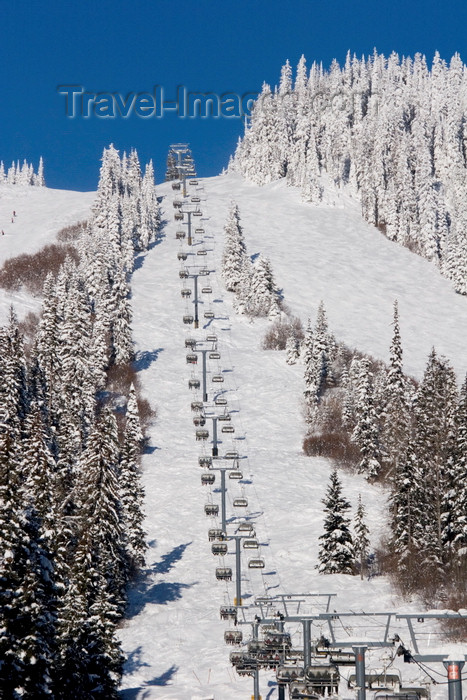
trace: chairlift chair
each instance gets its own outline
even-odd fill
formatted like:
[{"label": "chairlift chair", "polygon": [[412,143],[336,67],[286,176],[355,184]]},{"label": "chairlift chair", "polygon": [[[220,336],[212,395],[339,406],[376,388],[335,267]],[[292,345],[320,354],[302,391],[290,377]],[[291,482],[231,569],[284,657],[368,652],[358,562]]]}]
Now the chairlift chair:
[{"label": "chairlift chair", "polygon": [[225,459],[238,459],[239,457],[239,453],[236,451],[227,451],[225,454]]},{"label": "chairlift chair", "polygon": [[220,353],[217,351],[213,351],[208,354],[209,359],[215,360],[219,360],[221,357]]},{"label": "chairlift chair", "polygon": [[212,378],[212,382],[215,383],[223,383],[224,381],[224,377],[221,375],[213,375]]},{"label": "chairlift chair", "polygon": [[205,229],[201,227],[197,227],[196,229],[195,227],[195,234],[198,235],[204,235],[205,231]]},{"label": "chairlift chair", "polygon": [[179,221],[183,220],[183,214],[181,211],[177,210],[174,215],[174,219],[175,221]]},{"label": "chairlift chair", "polygon": [[178,260],[185,261],[187,258],[187,253],[183,251],[181,251],[177,253],[177,256]]},{"label": "chairlift chair", "polygon": [[234,645],[241,644],[243,638],[243,634],[241,630],[226,630],[224,633],[224,639],[225,643]]},{"label": "chairlift chair", "polygon": [[237,470],[231,470],[233,471],[229,471],[229,478],[232,480],[239,480],[243,479],[243,474],[241,471]]},{"label": "chairlift chair", "polygon": [[189,273],[188,270],[184,269],[180,269],[182,270],[179,270],[179,278],[182,279],[186,279],[189,277]]},{"label": "chairlift chair", "polygon": [[195,431],[196,440],[207,440],[209,437],[209,431],[205,429],[200,429]]},{"label": "chairlift chair", "polygon": [[192,212],[192,216],[196,217],[200,217],[202,216],[202,212],[198,210],[196,210]]},{"label": "chairlift chair", "polygon": [[198,360],[198,355],[194,353],[190,353],[186,355],[186,363],[189,364],[197,364]]},{"label": "chairlift chair", "polygon": [[209,276],[210,272],[207,268],[208,267],[202,267],[204,268],[200,268],[198,272],[198,276]]},{"label": "chairlift chair", "polygon": [[220,397],[216,397],[214,401],[215,405],[220,406],[226,406],[227,404],[228,403],[226,398],[222,396],[218,396]]},{"label": "chairlift chair", "polygon": [[185,339],[185,347],[188,348],[188,347],[192,349],[196,346],[197,342],[197,340],[193,338],[188,338],[190,337],[186,338]]},{"label": "chairlift chair", "polygon": [[235,430],[234,426],[230,425],[224,425],[226,426],[222,426],[221,431],[222,433],[227,434],[232,434],[236,431]]},{"label": "chairlift chair", "polygon": [[261,569],[265,568],[265,561],[264,559],[260,557],[261,558],[253,558],[248,561],[248,568],[251,569]]},{"label": "chairlift chair", "polygon": [[174,200],[173,203],[173,207],[176,209],[181,209],[182,205],[182,202],[179,200]]},{"label": "chairlift chair", "polygon": [[215,481],[215,474],[211,473],[203,473],[201,476],[201,484],[204,485],[212,485]]},{"label": "chairlift chair", "polygon": [[207,503],[209,504],[205,504],[204,509],[205,514],[208,516],[217,516],[219,512],[219,507],[217,504]]},{"label": "chairlift chair", "polygon": [[212,554],[217,555],[223,555],[227,554],[228,548],[228,546],[226,542],[214,542],[211,546],[211,548]]},{"label": "chairlift chair", "polygon": [[201,288],[202,293],[207,294],[211,294],[212,292],[212,287],[208,286]]},{"label": "chairlift chair", "polygon": [[199,389],[200,387],[200,380],[196,378],[192,378],[188,380],[188,387],[191,389]]},{"label": "chairlift chair", "polygon": [[175,190],[180,190],[181,185],[180,182],[173,182],[172,185],[172,189]]},{"label": "chairlift chair", "polygon": [[197,250],[197,255],[200,256],[206,256],[207,254],[207,250],[205,249],[201,249]]},{"label": "chairlift chair", "polygon": [[193,323],[194,319],[195,318],[191,315],[184,315],[183,318],[183,323],[189,325]]},{"label": "chairlift chair", "polygon": [[236,620],[237,618],[237,610],[235,606],[222,605],[221,607],[220,605],[220,617],[225,620],[230,619]]},{"label": "chairlift chair", "polygon": [[236,507],[246,507],[248,506],[248,502],[247,498],[243,497],[238,497],[233,500],[233,506]]},{"label": "chairlift chair", "polygon": [[221,422],[230,422],[231,420],[231,416],[229,413],[225,412],[225,413],[218,416],[218,421]]},{"label": "chairlift chair", "polygon": [[177,230],[179,231],[176,231],[175,237],[177,240],[181,240],[185,238],[186,234],[185,231],[181,230]]},{"label": "chairlift chair", "polygon": [[215,343],[219,342],[218,341],[218,339],[217,335],[213,334],[211,334],[206,336],[206,342]]},{"label": "chairlift chair", "polygon": [[204,406],[203,402],[199,401],[194,401],[192,402],[191,403],[191,410],[194,411],[202,411],[204,407]]},{"label": "chairlift chair", "polygon": [[186,288],[182,288],[181,293],[182,298],[189,298],[191,295],[191,289]]},{"label": "chairlift chair", "polygon": [[198,180],[194,179],[192,180],[190,180],[189,183],[190,185],[197,186],[198,184]]},{"label": "chairlift chair", "polygon": [[193,418],[193,422],[195,426],[200,427],[204,426],[206,422],[206,417],[202,414],[198,414]]},{"label": "chairlift chair", "polygon": [[212,458],[209,456],[200,456],[198,459],[199,466],[203,468],[210,468],[212,465]]},{"label": "chairlift chair", "polygon": [[200,197],[198,196],[195,196],[191,197],[191,202],[194,203],[200,203],[201,201]]},{"label": "chairlift chair", "polygon": [[224,541],[226,537],[225,534],[222,529],[218,528],[210,528],[208,531],[208,540],[212,542],[213,541]]},{"label": "chairlift chair", "polygon": [[232,569],[229,567],[217,567],[216,570],[216,579],[220,580],[231,581],[232,579]]},{"label": "chairlift chair", "polygon": [[259,548],[259,544],[257,539],[251,538],[253,539],[244,539],[243,542],[243,548],[246,549],[257,549]]},{"label": "chairlift chair", "polygon": [[248,522],[244,521],[238,524],[237,529],[238,532],[246,532],[250,533],[254,531],[254,525]]}]

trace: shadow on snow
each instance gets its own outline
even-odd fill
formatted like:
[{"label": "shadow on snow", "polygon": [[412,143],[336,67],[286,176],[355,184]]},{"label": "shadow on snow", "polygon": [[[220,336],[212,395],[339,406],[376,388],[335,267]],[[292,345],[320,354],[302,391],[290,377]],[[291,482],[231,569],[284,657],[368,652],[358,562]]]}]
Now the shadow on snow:
[{"label": "shadow on snow", "polygon": [[165,348],[159,348],[149,351],[138,351],[135,356],[133,363],[135,370],[138,372],[142,370],[148,369],[153,362],[157,360],[159,355]]}]

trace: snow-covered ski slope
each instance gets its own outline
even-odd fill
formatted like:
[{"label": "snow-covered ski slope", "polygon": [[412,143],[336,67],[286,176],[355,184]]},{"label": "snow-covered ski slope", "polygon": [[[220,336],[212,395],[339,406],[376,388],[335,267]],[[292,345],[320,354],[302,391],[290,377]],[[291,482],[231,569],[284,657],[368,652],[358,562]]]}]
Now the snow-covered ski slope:
[{"label": "snow-covered ski slope", "polygon": [[[87,219],[96,192],[75,192],[45,188],[1,184],[0,189],[0,266],[9,258],[24,253],[33,254],[45,245],[55,242],[56,234],[64,227]],[[20,315],[29,310],[36,311],[40,306],[39,300],[32,299],[22,291],[6,294],[3,289],[0,298],[0,318],[4,321],[10,305],[14,305]]]},{"label": "snow-covered ski slope", "polygon": [[[283,288],[285,301],[295,315],[314,320],[320,299],[324,301],[332,331],[338,339],[386,360],[392,333],[392,303],[398,297],[406,371],[420,378],[432,345],[451,360],[461,382],[467,368],[467,299],[457,295],[431,264],[390,242],[362,220],[354,202],[345,199],[341,207],[317,208],[301,203],[297,192],[280,182],[259,189],[233,174],[199,181],[202,217],[195,222],[205,229],[206,256],[189,256],[188,265],[205,263],[212,272],[206,279],[214,293],[202,296],[200,328],[196,331],[183,324],[182,318],[193,306],[181,297],[179,250],[193,253],[201,247],[198,235],[192,248],[176,240],[172,188],[165,184],[158,186],[166,222],[161,239],[148,254],[138,259],[133,279],[133,325],[140,376],[145,393],[158,412],[143,463],[149,548],[146,569],[131,593],[128,619],[122,623],[120,635],[127,660],[121,694],[124,699],[239,700],[252,696],[252,680],[239,678],[228,661],[231,648],[223,643],[223,631],[233,625],[219,619],[219,605],[233,601],[236,584],[216,581],[215,569],[223,560],[212,555],[206,532],[220,521],[204,515],[204,503],[220,503],[219,474],[213,487],[202,486],[198,455],[209,454],[210,445],[196,441],[190,403],[201,395],[188,389],[188,379],[200,375],[200,367],[186,364],[185,336],[201,338],[216,333],[221,360],[208,360],[208,388],[220,387],[227,398],[235,434],[221,434],[220,454],[236,449],[241,456],[242,482],[228,480],[227,515],[230,521],[236,513],[253,521],[266,565],[262,572],[247,569],[247,557],[242,555],[242,592],[245,605],[260,594],[335,593],[332,610],[376,611],[418,609],[417,604],[398,600],[382,576],[365,581],[349,576],[318,576],[315,567],[322,524],[322,503],[330,471],[327,460],[305,458],[301,451],[304,428],[301,410],[302,366],[287,366],[283,353],[261,350],[261,341],[268,323],[236,316],[219,275],[224,225],[231,200],[238,201],[249,254],[263,253],[271,259],[277,283]],[[0,239],[0,261],[22,252],[32,252],[53,241],[59,228],[87,218],[95,194],[12,186],[0,188],[0,225],[6,232]],[[367,508],[373,543],[377,544],[384,528],[384,492],[358,476],[341,473],[345,495],[356,508],[359,492]],[[37,310],[40,301],[20,292],[11,295],[0,291],[0,310],[3,322],[12,301],[21,317],[30,309]],[[260,672],[260,687],[263,700],[277,698],[273,672]],[[416,666],[399,664],[406,681],[420,679]],[[342,638],[355,638],[357,621],[342,623]],[[374,620],[365,626],[368,637],[380,635],[382,623]],[[249,504],[245,513],[231,504],[236,496],[246,496]],[[371,651],[366,666],[382,668],[379,654]],[[301,644],[300,628],[290,626],[295,647]],[[434,652],[438,636],[421,638]],[[446,697],[445,685],[431,691],[435,698]],[[225,382],[213,386],[212,374],[222,374]],[[210,323],[203,316],[206,307],[216,312]],[[234,568],[234,554],[228,553],[223,563]],[[312,637],[327,629],[313,624]],[[353,691],[344,691],[342,697],[353,697]],[[18,214],[11,225],[12,210]]]},{"label": "snow-covered ski slope", "polygon": [[[187,227],[174,222],[171,185],[162,185],[164,230],[161,240],[139,263],[133,279],[133,324],[140,375],[145,392],[159,414],[151,432],[150,450],[143,460],[149,547],[146,570],[130,596],[129,617],[119,632],[128,658],[121,697],[190,700],[234,700],[251,697],[253,680],[238,677],[229,662],[230,647],[223,644],[223,631],[233,625],[219,619],[219,606],[234,602],[236,584],[216,581],[215,566],[236,567],[233,542],[226,557],[213,557],[207,535],[210,527],[220,527],[220,518],[205,517],[204,504],[221,502],[218,473],[214,486],[202,486],[198,456],[210,454],[211,445],[196,441],[191,402],[202,398],[199,391],[188,389],[189,378],[201,378],[201,367],[186,364],[185,338],[194,337],[200,342],[215,333],[220,360],[208,360],[208,411],[213,411],[212,398],[220,388],[227,400],[235,434],[221,434],[220,455],[238,450],[243,481],[227,481],[227,529],[233,533],[238,519],[248,518],[254,525],[266,566],[262,571],[251,571],[242,552],[242,592],[244,604],[252,603],[254,596],[312,592],[336,594],[331,609],[368,612],[418,609],[415,603],[398,600],[383,576],[365,580],[345,575],[319,576],[316,571],[318,538],[322,531],[322,502],[331,469],[329,461],[303,457],[301,447],[304,431],[301,402],[303,367],[286,365],[284,354],[260,349],[267,321],[251,322],[235,315],[219,274],[223,242],[223,227],[231,200],[238,202],[249,254],[262,253],[270,257],[276,279],[293,314],[314,319],[320,299],[324,300],[332,330],[339,339],[384,359],[389,355],[393,299],[399,298],[406,370],[420,378],[431,346],[450,357],[461,379],[466,368],[467,300],[456,295],[432,265],[389,242],[363,221],[351,201],[344,202],[342,208],[315,208],[300,203],[296,192],[279,183],[263,188],[254,187],[233,174],[205,180],[189,190],[201,197],[202,218],[193,223],[206,229],[204,236],[195,236],[192,248],[176,239],[175,231]],[[356,509],[359,492],[367,508],[374,546],[384,532],[384,491],[358,476],[341,473],[345,495]],[[187,267],[192,272],[205,263],[211,274],[199,282],[212,286],[213,294],[201,294],[199,330],[184,325],[181,318],[194,310],[192,302],[181,297],[182,285],[193,289],[193,280],[180,281],[178,251],[188,251]],[[263,699],[278,698],[273,672],[260,672],[260,688]],[[385,627],[382,620],[365,621],[365,639],[380,639]],[[342,623],[342,640],[359,639],[358,621]],[[420,680],[419,668],[402,664],[405,682]],[[367,668],[381,667],[381,652],[368,653]],[[233,499],[243,495],[249,500],[246,510],[233,507]],[[302,645],[300,626],[291,627],[294,646]],[[313,638],[327,630],[323,623],[313,624]],[[431,635],[429,649],[434,652],[439,637]],[[406,644],[410,644],[405,626],[398,630]],[[213,320],[204,319],[205,310],[216,312]],[[223,376],[223,384],[213,384],[213,375]],[[343,697],[353,697],[352,691],[343,691]],[[196,255],[203,246],[208,255]],[[212,420],[206,424],[212,438]],[[251,635],[244,627],[244,639]]]}]

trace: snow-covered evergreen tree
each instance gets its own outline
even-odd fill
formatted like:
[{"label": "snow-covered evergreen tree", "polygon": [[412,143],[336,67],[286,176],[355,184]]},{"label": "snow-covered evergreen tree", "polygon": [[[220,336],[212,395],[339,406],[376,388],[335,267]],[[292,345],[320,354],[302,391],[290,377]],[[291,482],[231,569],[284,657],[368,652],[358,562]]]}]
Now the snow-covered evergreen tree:
[{"label": "snow-covered evergreen tree", "polygon": [[319,563],[318,567],[319,573],[326,574],[342,573],[351,574],[353,570],[354,554],[352,536],[350,530],[350,520],[347,515],[351,505],[342,495],[342,486],[335,468],[331,474],[329,483],[325,497],[322,501],[324,505],[325,518],[324,525],[324,534],[319,537],[320,543],[318,559]]}]

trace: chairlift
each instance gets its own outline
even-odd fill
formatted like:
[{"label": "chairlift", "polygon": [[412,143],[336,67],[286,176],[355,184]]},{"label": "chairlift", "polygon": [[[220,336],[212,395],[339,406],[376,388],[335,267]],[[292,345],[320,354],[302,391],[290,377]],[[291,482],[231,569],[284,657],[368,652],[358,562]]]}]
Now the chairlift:
[{"label": "chairlift", "polygon": [[251,569],[261,569],[265,568],[265,561],[264,559],[260,557],[261,558],[253,558],[248,561],[248,568]]},{"label": "chairlift", "polygon": [[186,363],[189,364],[197,364],[198,360],[198,355],[195,353],[190,353],[186,355]]},{"label": "chairlift", "polygon": [[177,256],[178,260],[185,261],[187,258],[187,253],[183,251],[181,251],[177,253]]},{"label": "chairlift", "polygon": [[188,387],[191,389],[199,389],[200,387],[200,380],[196,378],[192,378],[188,380]]},{"label": "chairlift", "polygon": [[226,425],[221,427],[221,432],[227,434],[232,434],[236,431],[235,430],[234,426],[230,425]]},{"label": "chairlift", "polygon": [[184,315],[183,318],[183,323],[188,325],[193,323],[194,318],[193,317],[192,315]]},{"label": "chairlift", "polygon": [[257,539],[251,538],[253,539],[244,539],[243,542],[243,548],[246,549],[257,549],[259,548],[259,544]]},{"label": "chairlift", "polygon": [[243,634],[241,630],[226,630],[224,633],[224,639],[225,643],[234,645],[241,644],[243,638]]},{"label": "chairlift", "polygon": [[196,430],[195,434],[196,436],[196,440],[207,440],[209,436],[209,431],[205,429],[198,429],[200,430]]},{"label": "chairlift", "polygon": [[201,288],[202,293],[207,294],[211,294],[212,292],[212,287],[208,286]]},{"label": "chairlift", "polygon": [[208,537],[209,541],[224,541],[226,538],[225,534],[222,529],[218,528],[212,528],[208,530]]},{"label": "chairlift", "polygon": [[184,287],[181,291],[181,294],[182,298],[188,298],[190,297],[192,292],[191,289],[185,288]]},{"label": "chairlift", "polygon": [[189,183],[190,185],[197,186],[198,184],[198,180],[194,179],[192,180],[190,180]]},{"label": "chairlift", "polygon": [[220,406],[226,406],[227,404],[228,403],[226,398],[222,396],[218,396],[220,397],[216,397],[214,401],[215,405]]},{"label": "chairlift", "polygon": [[239,453],[236,451],[227,451],[225,455],[225,458],[228,459],[238,459],[239,457]]},{"label": "chairlift", "polygon": [[188,347],[192,349],[196,346],[197,342],[197,340],[193,338],[187,337],[189,338],[185,338],[185,347],[188,348]]},{"label": "chairlift", "polygon": [[216,568],[216,579],[220,580],[231,581],[232,579],[232,569],[229,567],[220,567]]},{"label": "chairlift", "polygon": [[217,343],[218,339],[217,335],[212,334],[206,336],[206,342]]},{"label": "chairlift", "polygon": [[202,267],[204,268],[200,268],[198,272],[198,276],[209,276],[210,272],[207,268],[208,267]]},{"label": "chairlift", "polygon": [[181,184],[180,182],[173,182],[172,185],[172,189],[175,190],[180,190]]},{"label": "chairlift", "polygon": [[206,256],[207,254],[207,250],[205,249],[201,249],[197,250],[197,255],[200,256]]},{"label": "chairlift", "polygon": [[212,378],[212,382],[215,383],[223,383],[224,381],[224,377],[221,375],[213,375]]},{"label": "chairlift", "polygon": [[201,227],[197,227],[196,229],[195,227],[195,234],[198,235],[204,235],[205,231],[205,229]]},{"label": "chairlift", "polygon": [[204,318],[208,319],[212,319],[216,316],[215,315],[213,311],[205,311],[204,314]]},{"label": "chairlift", "polygon": [[196,217],[200,217],[202,216],[202,212],[198,210],[192,212],[192,216]]},{"label": "chairlift", "polygon": [[218,421],[223,422],[230,422],[231,420],[231,416],[229,413],[225,413],[218,416]]},{"label": "chairlift", "polygon": [[195,426],[200,427],[204,426],[206,422],[206,419],[204,415],[202,414],[198,414],[193,418],[193,422]]},{"label": "chairlift", "polygon": [[229,478],[233,480],[239,480],[243,479],[243,474],[241,471],[237,470],[231,470],[233,471],[229,471]]},{"label": "chairlift", "polygon": [[292,682],[289,686],[289,700],[318,700],[320,696],[316,692],[309,688],[305,682],[301,681]]},{"label": "chairlift", "polygon": [[215,360],[219,360],[221,356],[219,352],[217,351],[213,351],[208,354],[209,359]]},{"label": "chairlift", "polygon": [[199,401],[193,401],[191,404],[191,410],[194,411],[202,411],[204,407],[204,406],[203,402]]},{"label": "chairlift", "polygon": [[212,485],[215,481],[215,474],[211,473],[203,473],[201,476],[201,484],[204,485]]},{"label": "chairlift", "polygon": [[292,644],[291,641],[291,637],[289,633],[275,629],[267,631],[264,635],[263,639],[268,648],[275,649],[282,649],[291,648]]},{"label": "chairlift", "polygon": [[181,211],[177,210],[174,215],[174,220],[179,221],[183,220],[183,214]]},{"label": "chairlift", "polygon": [[195,196],[191,197],[191,202],[194,203],[200,203],[201,201],[200,197],[198,196]]},{"label": "chairlift", "polygon": [[210,468],[212,465],[212,458],[209,456],[200,456],[198,459],[199,466],[205,468]]},{"label": "chairlift", "polygon": [[243,497],[238,497],[233,500],[233,506],[236,507],[246,507],[248,506],[248,502],[247,498]]},{"label": "chairlift", "polygon": [[185,238],[186,234],[184,230],[180,230],[176,231],[175,237],[177,240],[181,240]]},{"label": "chairlift", "polygon": [[254,531],[254,525],[248,522],[244,521],[238,524],[237,529],[238,532],[248,532],[250,533]]},{"label": "chairlift", "polygon": [[225,620],[230,619],[236,620],[237,618],[237,610],[235,606],[222,605],[221,607],[220,605],[220,617]]},{"label": "chairlift", "polygon": [[182,206],[182,202],[179,200],[174,200],[173,203],[173,207],[177,209],[181,209]]},{"label": "chairlift", "polygon": [[228,548],[228,546],[226,542],[216,542],[211,545],[211,548],[212,554],[217,555],[223,555],[227,554]]},{"label": "chairlift", "polygon": [[276,679],[278,683],[283,684],[289,683],[296,680],[303,679],[304,677],[304,668],[300,666],[294,665],[288,665],[278,666],[276,670]]},{"label": "chairlift", "polygon": [[179,270],[179,278],[182,279],[186,279],[189,277],[189,273],[187,269],[183,269]]},{"label": "chairlift", "polygon": [[217,504],[207,503],[209,504],[205,504],[204,509],[205,514],[208,516],[217,516],[219,512],[219,507]]}]

